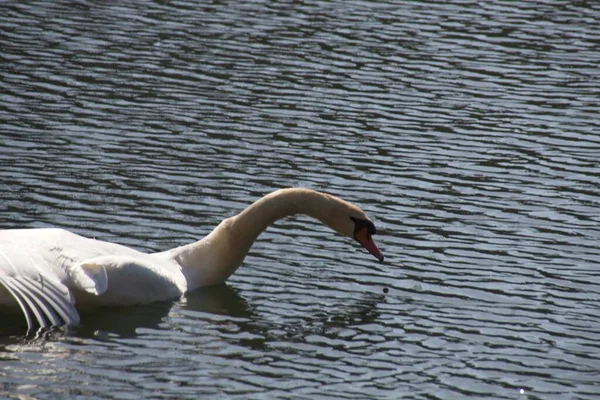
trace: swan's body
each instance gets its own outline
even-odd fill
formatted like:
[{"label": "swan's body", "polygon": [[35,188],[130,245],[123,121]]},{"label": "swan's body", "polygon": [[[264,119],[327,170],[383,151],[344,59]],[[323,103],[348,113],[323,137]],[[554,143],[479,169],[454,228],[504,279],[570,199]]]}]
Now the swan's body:
[{"label": "swan's body", "polygon": [[86,238],[62,229],[30,229],[0,230],[0,306],[21,310],[30,328],[35,325],[43,326],[79,323],[79,310],[106,305],[124,305],[139,304],[179,297],[187,291],[224,282],[241,264],[249,249],[261,232],[277,220],[293,214],[306,214],[319,220],[341,234],[355,239],[382,261],[383,256],[370,237],[376,232],[373,223],[359,208],[336,197],[306,189],[282,189],[263,197],[235,216],[224,220],[207,236],[199,241],[163,252],[148,254],[117,244]]}]

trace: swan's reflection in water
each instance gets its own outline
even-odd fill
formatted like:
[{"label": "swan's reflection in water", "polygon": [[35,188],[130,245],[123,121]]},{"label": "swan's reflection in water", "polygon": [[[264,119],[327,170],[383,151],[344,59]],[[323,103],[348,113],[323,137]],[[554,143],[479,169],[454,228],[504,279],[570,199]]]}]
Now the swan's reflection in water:
[{"label": "swan's reflection in water", "polygon": [[251,306],[241,293],[241,291],[230,285],[225,284],[206,288],[201,288],[186,294],[182,302],[180,303],[181,309],[219,315],[243,318],[252,318],[254,313]]},{"label": "swan's reflection in water", "polygon": [[199,290],[188,294],[185,301],[180,304],[181,308],[179,312],[186,317],[183,323],[189,328],[202,330],[203,324],[208,324],[220,331],[219,324],[224,335],[221,337],[233,344],[249,347],[253,350],[263,351],[269,349],[269,343],[278,342],[304,342],[309,335],[327,336],[332,337],[342,328],[372,323],[380,316],[377,305],[385,299],[379,294],[364,294],[349,302],[343,307],[328,307],[317,313],[308,311],[300,315],[292,317],[285,315],[267,315],[258,309],[253,300],[247,300],[241,291],[231,286],[220,286],[204,290]]},{"label": "swan's reflection in water", "polygon": [[[59,340],[68,336],[84,339],[107,340],[114,338],[134,338],[140,336],[140,330],[147,336],[149,330],[170,330],[174,328],[184,330],[202,330],[204,325],[210,325],[219,331],[220,324],[226,332],[232,329],[224,327],[234,324],[237,332],[243,332],[248,338],[235,340],[236,344],[249,346],[255,349],[263,348],[266,342],[283,339],[294,342],[312,334],[323,334],[332,329],[371,323],[378,318],[377,304],[384,301],[384,296],[376,294],[364,294],[361,298],[348,302],[346,307],[325,309],[317,314],[308,313],[300,318],[294,318],[287,323],[275,322],[261,314],[245,297],[241,289],[225,284],[189,292],[181,299],[136,306],[103,308],[82,316],[81,325],[46,329],[30,334],[26,337],[22,336],[27,327],[20,319],[20,315],[1,314],[3,328],[0,334],[0,344],[10,344],[44,340]],[[225,340],[231,340],[231,335],[224,335]]]}]

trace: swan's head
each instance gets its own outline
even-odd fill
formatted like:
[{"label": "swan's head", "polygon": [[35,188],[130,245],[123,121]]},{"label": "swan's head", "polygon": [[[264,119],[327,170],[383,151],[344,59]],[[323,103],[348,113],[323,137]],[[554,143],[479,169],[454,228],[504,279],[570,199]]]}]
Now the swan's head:
[{"label": "swan's head", "polygon": [[381,262],[384,260],[384,256],[375,243],[371,237],[376,233],[376,229],[374,224],[369,218],[361,219],[350,217],[354,224],[353,237],[358,242]]},{"label": "swan's head", "polygon": [[330,227],[342,235],[354,239],[380,261],[384,261],[384,256],[373,240],[372,236],[376,234],[376,229],[374,224],[360,208],[343,200],[331,196],[330,198],[334,200],[332,205],[335,204],[329,215],[327,223]]}]

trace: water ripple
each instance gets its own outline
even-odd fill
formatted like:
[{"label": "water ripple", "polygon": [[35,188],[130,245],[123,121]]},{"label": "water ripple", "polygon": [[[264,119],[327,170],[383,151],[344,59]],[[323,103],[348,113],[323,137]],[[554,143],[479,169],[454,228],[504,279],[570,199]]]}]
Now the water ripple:
[{"label": "water ripple", "polygon": [[375,264],[362,251],[305,218],[286,220],[265,232],[229,285],[193,293],[178,301],[88,315],[81,327],[50,332],[32,341],[12,336],[2,338],[1,396],[116,398],[198,397],[257,398],[517,398],[521,387],[528,398],[592,399],[598,390],[600,311],[598,260],[600,185],[598,119],[600,10],[595,3],[578,1],[454,3],[432,2],[225,2],[206,4],[171,2],[105,4],[26,1],[0,4],[3,39],[0,117],[0,207],[2,228],[60,226],[90,236],[150,251],[167,249],[202,237],[221,220],[272,189],[295,185],[324,190],[360,204],[376,221],[386,264]]}]

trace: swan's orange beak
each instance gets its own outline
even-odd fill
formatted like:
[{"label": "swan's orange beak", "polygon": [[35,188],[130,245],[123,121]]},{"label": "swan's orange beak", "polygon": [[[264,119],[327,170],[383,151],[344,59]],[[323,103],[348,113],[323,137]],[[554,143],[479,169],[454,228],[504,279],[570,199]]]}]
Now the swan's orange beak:
[{"label": "swan's orange beak", "polygon": [[372,238],[367,227],[364,227],[358,231],[355,235],[355,239],[366,249],[381,262],[384,260],[384,256],[375,243]]}]

